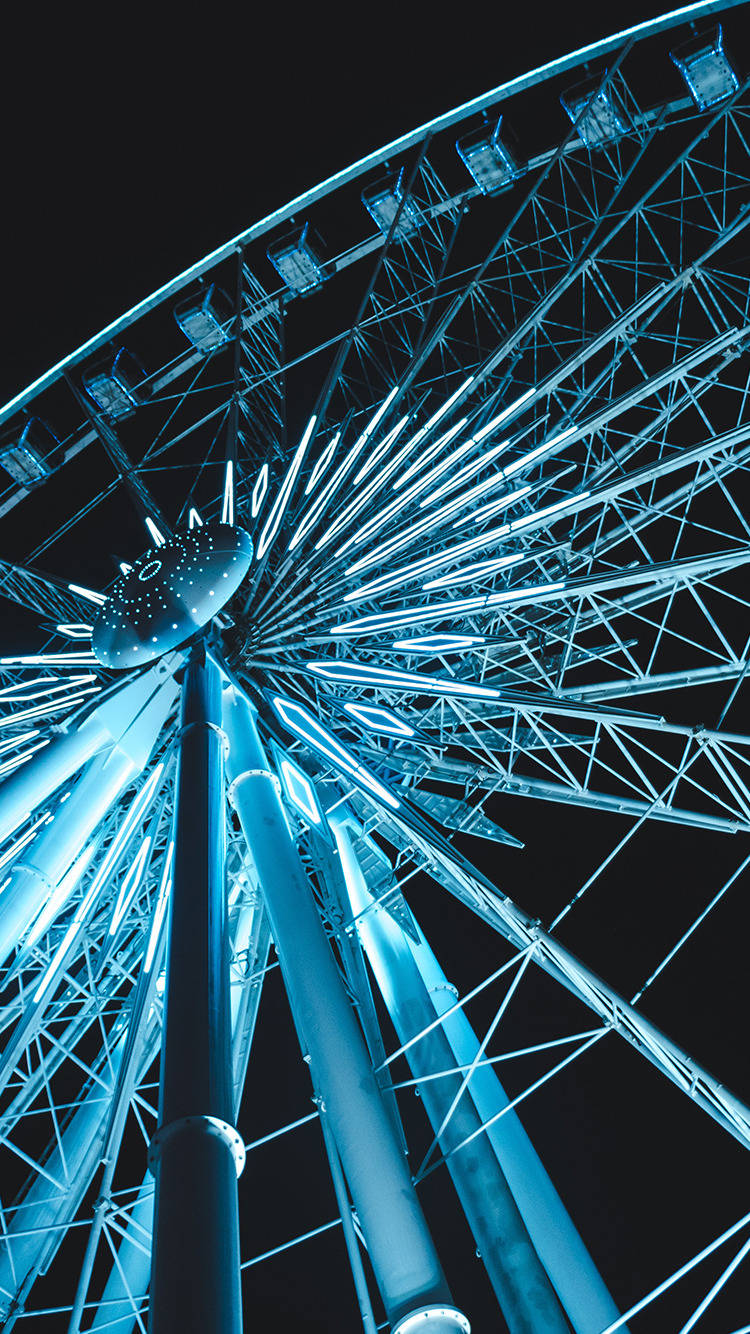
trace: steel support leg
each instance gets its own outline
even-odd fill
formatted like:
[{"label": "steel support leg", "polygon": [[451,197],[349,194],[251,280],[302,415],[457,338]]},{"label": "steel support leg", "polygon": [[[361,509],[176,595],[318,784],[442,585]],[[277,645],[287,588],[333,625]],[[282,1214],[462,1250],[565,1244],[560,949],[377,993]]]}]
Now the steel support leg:
[{"label": "steel support leg", "polygon": [[64,730],[32,759],[3,782],[0,791],[0,843],[4,842],[56,789],[98,752],[116,747],[130,753],[132,736],[138,743],[139,719],[149,720],[159,699],[174,700],[176,688],[171,680],[174,658],[164,659],[138,678],[110,691],[95,705],[87,705],[64,723]]},{"label": "steel support leg", "polygon": [[[618,1318],[618,1310],[516,1114],[512,1111],[449,1159],[447,1164],[489,1276],[511,1330],[568,1330],[546,1276],[550,1278],[576,1334],[595,1334]],[[359,864],[347,814],[338,812],[330,818],[351,910],[358,919],[358,931],[400,1041],[405,1044],[433,1023],[441,1011],[454,1005],[444,975],[422,934],[420,945],[410,939],[388,912],[374,904]],[[480,1047],[466,1015],[457,1011],[407,1050],[406,1056],[415,1078],[425,1077],[418,1087],[433,1129],[440,1128],[463,1079],[458,1075],[433,1080],[427,1077],[442,1069],[473,1064]],[[446,1153],[509,1103],[493,1069],[478,1067],[439,1140]]]},{"label": "steel support leg", "polygon": [[220,680],[218,668],[197,649],[186,668],[183,686],[182,723],[176,804],[174,870],[168,941],[162,1054],[159,1127],[150,1147],[150,1159],[156,1178],[149,1329],[157,1334],[242,1334],[237,1184],[244,1148],[232,1124],[229,975],[224,856],[225,843]]},{"label": "steel support leg", "polygon": [[307,1048],[313,1074],[345,1172],[381,1295],[393,1329],[425,1328],[425,1334],[452,1334],[469,1329],[467,1319],[454,1307],[405,1162],[378,1089],[362,1034],[348,999],[295,846],[290,837],[275,778],[259,742],[252,705],[232,687],[225,692],[224,724],[229,740],[228,774],[233,798],[266,901],[272,931],[297,1026]]},{"label": "steel support leg", "polygon": [[[45,825],[12,868],[0,898],[0,965],[18,944],[62,876],[109,809],[146,764],[178,690],[172,679],[152,670],[136,682],[113,694],[77,732],[59,740],[71,742],[72,752],[81,763],[76,746],[98,719],[96,736],[102,737],[105,721],[109,727],[108,740],[101,754],[95,756],[75,783],[69,800],[59,807],[52,822]],[[0,825],[18,823],[48,795],[50,783],[54,786],[62,771],[46,758],[58,742],[53,742],[24,772],[0,790]]]}]

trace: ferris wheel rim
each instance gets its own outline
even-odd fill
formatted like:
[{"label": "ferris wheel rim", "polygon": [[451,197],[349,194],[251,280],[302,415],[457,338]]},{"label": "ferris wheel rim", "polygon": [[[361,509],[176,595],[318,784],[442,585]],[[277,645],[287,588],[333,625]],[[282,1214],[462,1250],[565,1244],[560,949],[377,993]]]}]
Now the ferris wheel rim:
[{"label": "ferris wheel rim", "polygon": [[495,105],[516,94],[541,84],[615,49],[624,42],[638,42],[683,24],[739,7],[748,0],[696,0],[690,4],[619,31],[517,76],[439,115],[366,155],[300,194],[217,247],[153,291],[61,359],[0,407],[0,427],[61,378],[64,374],[152,310],[238,251],[294,217],[300,210],[316,203],[337,189],[437,133]]}]

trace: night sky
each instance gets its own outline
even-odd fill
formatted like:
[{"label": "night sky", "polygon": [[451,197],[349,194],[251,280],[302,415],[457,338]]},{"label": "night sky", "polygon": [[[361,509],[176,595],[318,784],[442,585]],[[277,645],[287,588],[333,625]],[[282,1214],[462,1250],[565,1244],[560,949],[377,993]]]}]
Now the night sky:
[{"label": "night sky", "polygon": [[[403,132],[529,68],[672,7],[666,4],[613,0],[610,4],[458,5],[452,9],[426,4],[252,9],[248,6],[61,6],[6,18],[3,100],[3,354],[0,364],[2,402],[105,324],[207,251],[310,186]],[[674,1092],[629,1049],[613,1044],[572,1067],[539,1104],[530,1099],[525,1121],[619,1301],[632,1301],[742,1214],[749,1176],[743,1151]],[[574,947],[602,975],[629,994],[740,858],[739,841],[651,824],[617,863],[605,889],[580,918]],[[748,919],[741,883],[725,913],[675,965],[674,984],[655,990],[647,1013],[738,1093],[748,1097],[746,948]],[[621,820],[510,798],[497,818],[528,845],[523,853],[489,844],[460,845],[529,912],[546,920],[625,832]],[[312,1334],[357,1328],[358,1318],[339,1231],[248,1272],[245,1282],[245,1327]],[[335,1217],[335,1201],[325,1176],[318,1127],[312,1124],[251,1161],[240,1185],[244,1257]],[[275,969],[264,994],[240,1127],[248,1139],[311,1110],[309,1084]],[[415,885],[413,904],[450,979],[464,991],[508,955],[503,942],[467,918],[469,913],[424,879]],[[422,1194],[457,1299],[472,1317],[475,1334],[504,1328],[448,1181],[436,1172]],[[524,1013],[509,1012],[508,1045],[588,1025],[586,1012],[542,977]],[[674,1334],[721,1267],[712,1260],[673,1305],[633,1323],[633,1334]],[[750,1319],[750,1271],[698,1326],[698,1334],[732,1334]],[[428,1138],[417,1099],[404,1110],[416,1142],[415,1165]],[[707,724],[724,702],[720,692],[707,701]],[[495,1011],[473,1011],[478,1026]]]}]

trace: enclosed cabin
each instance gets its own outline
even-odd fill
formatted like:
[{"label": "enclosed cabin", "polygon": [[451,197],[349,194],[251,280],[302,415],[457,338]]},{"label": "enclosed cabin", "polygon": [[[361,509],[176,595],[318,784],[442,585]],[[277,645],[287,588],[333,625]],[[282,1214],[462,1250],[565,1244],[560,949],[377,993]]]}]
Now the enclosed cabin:
[{"label": "enclosed cabin", "polygon": [[319,236],[311,232],[307,222],[302,229],[297,229],[270,245],[267,250],[267,257],[289,291],[296,295],[303,295],[321,286],[326,277],[322,246]]},{"label": "enclosed cabin", "polygon": [[44,482],[63,461],[63,452],[59,441],[48,426],[38,417],[30,417],[19,427],[17,426],[0,441],[0,466],[16,484],[30,490]]},{"label": "enclosed cabin", "polygon": [[213,284],[206,289],[182,301],[174,310],[174,317],[179,327],[193,347],[200,352],[208,354],[230,340],[234,314],[229,299],[223,291]]},{"label": "enclosed cabin", "polygon": [[133,415],[137,408],[148,396],[144,369],[135,357],[125,348],[121,348],[114,354],[100,361],[83,375],[82,382],[87,394],[98,408],[114,421],[123,420]]},{"label": "enclosed cabin", "polygon": [[510,188],[525,171],[515,137],[500,116],[493,131],[488,126],[463,137],[456,142],[456,151],[482,193],[488,196],[494,196]]},{"label": "enclosed cabin", "polygon": [[601,148],[623,136],[630,129],[629,118],[622,99],[611,81],[607,80],[606,71],[576,85],[561,96],[560,101],[569,118],[576,128],[579,137],[588,149]]},{"label": "enclosed cabin", "polygon": [[717,25],[714,29],[690,40],[671,53],[671,57],[680,72],[697,107],[702,110],[707,110],[730,97],[739,88],[739,80],[725,52],[722,25]]},{"label": "enclosed cabin", "polygon": [[362,191],[361,199],[381,233],[385,236],[391,235],[393,240],[400,242],[413,235],[420,226],[421,218],[419,208],[411,196],[404,193],[402,169],[397,176],[390,175],[377,181]]}]

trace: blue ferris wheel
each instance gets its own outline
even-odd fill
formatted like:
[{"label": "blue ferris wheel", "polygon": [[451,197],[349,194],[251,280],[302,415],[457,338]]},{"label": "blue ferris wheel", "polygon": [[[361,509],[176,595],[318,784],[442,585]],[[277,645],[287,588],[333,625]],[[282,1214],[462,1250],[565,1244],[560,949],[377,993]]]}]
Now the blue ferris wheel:
[{"label": "blue ferris wheel", "polygon": [[[743,933],[732,908],[750,859],[750,719],[746,719],[750,300],[750,110],[746,5],[703,0],[522,75],[388,144],[237,235],[96,335],[0,409],[1,588],[7,617],[0,664],[0,1158],[0,1312],[5,1330],[239,1334],[251,1326],[261,1266],[319,1253],[323,1287],[345,1287],[365,1334],[468,1334],[491,1299],[494,1327],[515,1334],[748,1334],[746,1155],[750,1132],[731,976]],[[619,1208],[603,1165],[599,1199],[561,1110],[573,1087],[615,1090],[621,1118],[610,1152],[624,1195],[618,1237],[648,1215],[663,1242],[617,1272],[590,1219]],[[326,1166],[336,1213],[311,1218],[299,1167],[279,1233],[256,1187],[268,1152],[281,1179],[288,1145],[303,1138]],[[274,1106],[258,1049],[282,981],[297,1042],[273,1039],[273,1071],[306,1066],[299,1113],[246,1135],[245,1110]],[[691,1019],[712,1006],[727,1046],[720,1077],[692,1054]],[[658,1189],[642,1143],[654,1131],[658,1159],[676,1154],[672,1189]],[[456,1257],[444,1218],[456,1215],[470,1240],[471,1274]],[[661,995],[679,1020],[675,1036],[652,1016]],[[586,1153],[605,1163],[598,1132],[585,1127]],[[574,1165],[549,1142],[562,1124]],[[690,1142],[690,1189],[679,1190]]]}]

